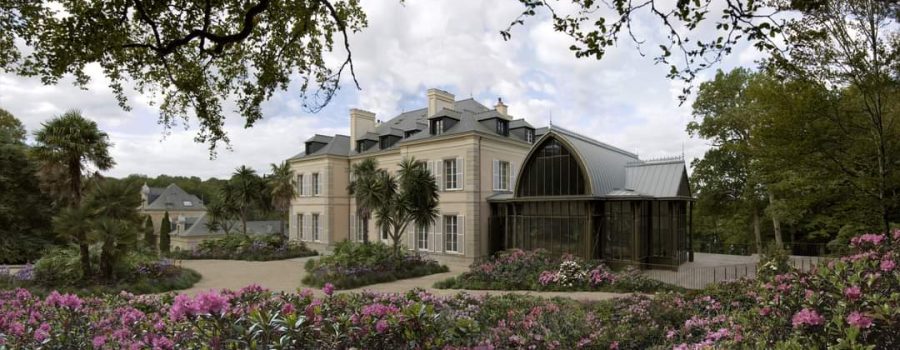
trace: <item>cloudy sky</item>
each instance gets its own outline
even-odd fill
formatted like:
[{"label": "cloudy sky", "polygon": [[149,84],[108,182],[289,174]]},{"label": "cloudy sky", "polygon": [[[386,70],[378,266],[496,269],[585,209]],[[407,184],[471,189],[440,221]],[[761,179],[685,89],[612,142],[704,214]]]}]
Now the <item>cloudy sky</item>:
[{"label": "cloudy sky", "polygon": [[[690,118],[690,101],[680,108],[678,98],[682,84],[664,78],[668,67],[654,64],[650,57],[642,57],[630,41],[623,41],[602,60],[576,59],[567,48],[573,43],[564,35],[553,31],[548,18],[535,18],[513,31],[512,41],[504,41],[499,33],[523,10],[518,1],[407,0],[403,6],[398,1],[362,0],[370,26],[350,39],[361,91],[355,89],[346,75],[343,87],[330,105],[316,115],[302,111],[297,90],[280,92],[264,105],[265,118],[250,129],[243,129],[240,117],[232,114],[228,126],[233,150],[221,150],[216,159],[210,160],[206,145],[193,143],[197,128],[187,125],[165,132],[157,122],[158,112],[142,98],[132,93],[131,112],[120,109],[104,78],[97,73],[86,91],[73,87],[70,79],[54,86],[43,86],[39,80],[0,74],[0,106],[21,119],[30,132],[39,128],[41,123],[69,109],[79,109],[109,133],[114,144],[112,154],[118,164],[107,174],[118,177],[130,174],[226,177],[242,163],[265,172],[270,163],[278,162],[299,152],[303,141],[314,134],[349,134],[349,108],[362,108],[376,113],[379,119],[387,119],[403,111],[425,107],[425,91],[435,86],[455,94],[458,99],[473,97],[490,108],[500,96],[509,107],[509,113],[536,126],[545,126],[552,115],[553,123],[634,152],[645,158],[681,155],[683,151],[688,161],[703,154],[707,147],[706,141],[689,138],[684,129]],[[759,55],[754,49],[742,45],[717,68],[727,69],[737,66],[752,66]],[[642,21],[634,29],[651,41],[664,35],[655,22]],[[707,71],[701,79],[707,79],[715,72]]]}]

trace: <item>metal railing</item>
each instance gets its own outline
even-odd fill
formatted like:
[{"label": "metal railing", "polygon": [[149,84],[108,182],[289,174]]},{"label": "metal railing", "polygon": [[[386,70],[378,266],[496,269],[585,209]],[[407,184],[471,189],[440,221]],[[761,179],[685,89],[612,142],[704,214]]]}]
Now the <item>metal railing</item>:
[{"label": "metal railing", "polygon": [[[750,255],[758,253],[755,244],[749,244],[737,243],[727,244],[719,242],[695,241],[693,245],[694,252],[720,254],[743,255]],[[799,256],[834,256],[839,254],[840,252],[835,251],[825,243],[785,242],[783,245],[790,255]]]},{"label": "metal railing", "polygon": [[[684,265],[675,270],[669,265],[662,265],[642,264],[643,269],[641,275],[662,282],[690,289],[701,289],[713,283],[738,280],[744,278],[754,279],[757,275],[757,262],[749,262],[748,263],[723,265],[699,266]],[[826,262],[829,258],[817,257],[799,257],[795,256],[789,260],[789,264],[795,269],[806,272],[811,271],[816,265]]]}]

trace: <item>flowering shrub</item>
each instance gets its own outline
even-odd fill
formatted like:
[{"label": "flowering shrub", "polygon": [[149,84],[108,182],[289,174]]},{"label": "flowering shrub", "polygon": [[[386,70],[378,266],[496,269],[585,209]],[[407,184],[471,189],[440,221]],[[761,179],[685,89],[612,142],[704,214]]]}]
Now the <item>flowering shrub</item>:
[{"label": "flowering shrub", "polygon": [[525,251],[515,249],[501,252],[486,261],[473,264],[469,271],[457,277],[435,283],[435,288],[510,290],[558,290],[562,291],[587,290],[626,292],[648,292],[674,290],[682,290],[677,287],[644,277],[637,269],[627,269],[620,273],[613,272],[604,263],[597,261],[587,261],[568,255],[557,257],[550,255],[546,250]]},{"label": "flowering shrub", "polygon": [[285,241],[281,235],[257,236],[251,236],[239,234],[233,234],[223,238],[206,240],[202,242],[193,250],[177,250],[171,253],[172,257],[179,259],[216,259],[262,261],[278,260],[318,255],[316,251],[308,248],[303,242],[291,241]]},{"label": "flowering shrub", "polygon": [[303,280],[305,284],[319,287],[331,283],[334,288],[347,289],[372,284],[450,271],[447,267],[439,264],[435,261],[413,253],[402,251],[400,256],[396,256],[392,248],[380,242],[364,244],[345,241],[336,245],[332,255],[322,257],[316,260],[311,260],[306,263],[305,268],[308,273]]}]

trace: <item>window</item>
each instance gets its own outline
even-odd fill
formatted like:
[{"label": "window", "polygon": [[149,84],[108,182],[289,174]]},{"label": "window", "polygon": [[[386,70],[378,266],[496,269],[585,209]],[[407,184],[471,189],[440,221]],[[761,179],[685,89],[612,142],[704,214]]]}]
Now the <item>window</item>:
[{"label": "window", "polygon": [[555,138],[549,138],[536,148],[529,159],[522,165],[521,178],[517,179],[517,196],[563,196],[588,194],[584,175],[577,157],[566,147]]},{"label": "window", "polygon": [[455,159],[448,159],[443,161],[445,177],[445,189],[451,190],[455,189],[459,189],[458,185],[457,170],[458,165]]},{"label": "window", "polygon": [[316,196],[320,194],[321,190],[320,186],[319,173],[313,173],[312,176],[312,183],[311,188],[312,186],[313,195]]},{"label": "window", "polygon": [[298,240],[302,240],[304,236],[304,214],[297,214],[297,238]]},{"label": "window", "polygon": [[432,121],[431,130],[432,128],[431,133],[434,135],[439,135],[444,133],[445,129],[445,122],[444,118],[439,118]]},{"label": "window", "polygon": [[511,174],[511,166],[509,162],[500,160],[494,160],[494,191],[506,191],[510,190]]},{"label": "window", "polygon": [[304,175],[302,174],[298,174],[297,177],[298,195],[301,196],[305,195],[304,190]]},{"label": "window", "polygon": [[381,240],[386,241],[390,240],[389,232],[387,228],[385,227],[383,227],[380,232],[381,232]]},{"label": "window", "polygon": [[428,243],[428,226],[416,227],[416,245],[418,249],[425,250],[429,250]]},{"label": "window", "polygon": [[507,120],[499,119],[497,119],[496,132],[501,135],[506,136],[508,136],[509,132],[509,125]]},{"label": "window", "polygon": [[459,243],[458,220],[458,216],[444,216],[444,223],[445,245],[445,250],[449,252],[459,252]]},{"label": "window", "polygon": [[319,226],[319,214],[312,214],[312,228],[311,226],[312,240],[314,241],[318,241],[320,240],[319,233],[320,233]]},{"label": "window", "polygon": [[534,142],[534,130],[526,129],[525,134],[526,140],[529,144],[533,144]]},{"label": "window", "polygon": [[419,132],[418,128],[413,130],[407,131],[404,134],[404,138],[408,138],[415,134]]},{"label": "window", "polygon": [[366,220],[359,216],[354,216],[355,218],[356,223],[355,230],[355,237],[357,241],[361,242],[365,240],[364,236],[366,231]]},{"label": "window", "polygon": [[183,201],[183,206],[188,207],[192,207],[193,205],[192,201]]}]

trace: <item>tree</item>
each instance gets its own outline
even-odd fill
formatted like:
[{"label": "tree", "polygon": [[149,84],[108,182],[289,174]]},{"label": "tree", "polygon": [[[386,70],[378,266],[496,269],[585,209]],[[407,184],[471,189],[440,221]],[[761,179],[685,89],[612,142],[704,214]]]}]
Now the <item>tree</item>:
[{"label": "tree", "polygon": [[[159,122],[168,128],[189,115],[196,115],[200,126],[196,141],[208,143],[212,154],[218,142],[229,142],[224,127],[223,101],[230,97],[236,98],[238,112],[243,116],[247,127],[262,117],[261,103],[269,98],[276,89],[287,90],[291,77],[300,76],[300,94],[308,111],[317,111],[327,104],[338,88],[341,75],[348,66],[354,79],[352,58],[347,35],[362,29],[368,24],[358,1],[324,0],[311,1],[289,0],[148,1],[137,0],[116,2],[24,1],[8,1],[0,4],[0,69],[26,76],[40,77],[47,84],[55,83],[66,74],[74,74],[77,85],[83,87],[90,81],[84,67],[98,63],[123,108],[128,109],[125,85],[131,81],[139,94],[159,94],[162,99]],[[341,36],[346,57],[336,68],[330,67],[326,58],[333,49],[335,36]]]},{"label": "tree", "polygon": [[221,230],[226,234],[230,234],[236,224],[237,210],[233,205],[220,199],[216,199],[207,205],[207,213],[208,219],[206,225],[207,229],[211,232]]},{"label": "tree", "polygon": [[378,198],[376,194],[376,182],[378,173],[383,170],[378,169],[378,162],[373,158],[367,158],[351,166],[350,173],[354,176],[347,189],[356,201],[356,215],[362,223],[363,243],[369,244],[369,220],[372,216],[372,212],[378,203]]},{"label": "tree", "polygon": [[284,223],[289,214],[290,206],[292,200],[297,194],[297,184],[294,178],[294,173],[287,162],[282,162],[280,165],[276,164],[271,164],[272,173],[268,178],[269,189],[272,202],[272,207],[281,213],[282,217],[281,232],[287,240],[287,231]]},{"label": "tree", "polygon": [[423,228],[433,225],[438,216],[437,206],[438,202],[438,187],[435,179],[425,167],[424,163],[411,158],[404,158],[400,164],[400,169],[397,176],[392,175],[385,171],[378,171],[375,176],[375,194],[377,201],[375,207],[376,223],[378,227],[386,232],[393,242],[394,254],[400,254],[400,241],[408,226],[412,224],[417,228]]},{"label": "tree", "polygon": [[265,191],[265,182],[257,175],[256,171],[246,166],[242,166],[236,169],[225,188],[223,197],[224,201],[234,206],[241,221],[241,231],[244,235],[248,235],[246,223],[251,212],[263,204],[263,195]]},{"label": "tree", "polygon": [[16,118],[0,109],[0,264],[9,263],[22,263],[36,258],[43,245],[53,240],[47,235],[51,233],[50,219],[53,214],[49,199],[41,192],[38,181],[35,176],[37,169],[35,162],[27,156],[28,148],[24,143],[25,130]]},{"label": "tree", "polygon": [[[77,111],[70,111],[43,124],[43,128],[35,134],[37,143],[33,151],[37,158],[41,160],[46,167],[64,170],[65,180],[69,186],[66,197],[69,207],[78,207],[82,205],[82,195],[83,191],[82,176],[85,176],[84,170],[91,165],[98,170],[107,170],[113,166],[114,162],[109,153],[110,144],[106,133],[99,130],[96,123],[86,119]],[[79,247],[83,271],[85,276],[90,276],[91,272],[87,232],[70,232],[66,236],[74,238]]]},{"label": "tree", "polygon": [[90,221],[91,217],[88,209],[83,206],[72,206],[62,209],[53,219],[53,230],[63,239],[73,243],[84,249],[80,249],[80,254],[82,273],[83,278],[88,278],[94,274],[91,268],[89,251],[85,250],[93,241],[88,234],[93,228]]},{"label": "tree", "polygon": [[137,247],[137,228],[141,221],[141,217],[137,209],[141,203],[141,198],[137,186],[118,180],[108,179],[99,182],[88,195],[85,201],[85,205],[93,219],[91,233],[92,240],[101,244],[100,268],[100,274],[103,279],[114,280],[113,269],[119,262],[124,253]]},{"label": "tree", "polygon": [[168,211],[165,211],[163,218],[161,222],[160,232],[159,239],[159,250],[161,254],[167,254],[170,252],[170,248],[171,240],[170,242],[171,223]]},{"label": "tree", "polygon": [[153,251],[157,250],[157,242],[152,221],[152,219],[149,215],[145,217],[144,223],[142,228],[143,232],[144,243],[147,247]]}]

